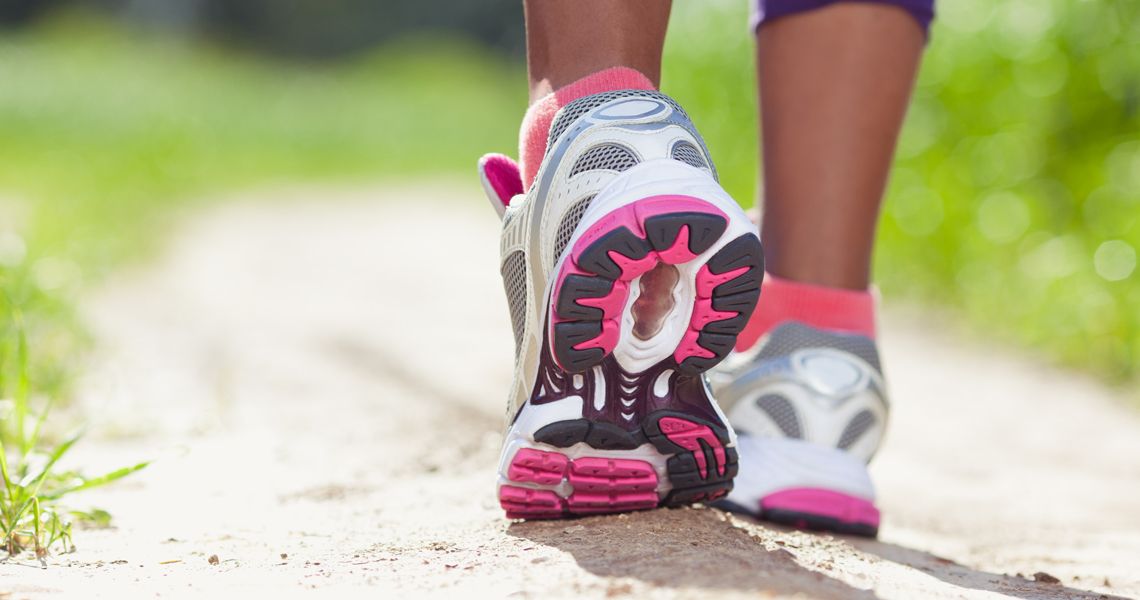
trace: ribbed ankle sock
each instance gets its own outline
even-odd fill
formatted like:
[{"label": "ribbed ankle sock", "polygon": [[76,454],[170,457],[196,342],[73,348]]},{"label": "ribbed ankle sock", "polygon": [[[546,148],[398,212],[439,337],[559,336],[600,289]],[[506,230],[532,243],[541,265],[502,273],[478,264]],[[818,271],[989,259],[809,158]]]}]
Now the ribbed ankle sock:
[{"label": "ribbed ankle sock", "polygon": [[545,153],[548,134],[554,118],[559,109],[573,101],[586,96],[609,91],[625,89],[654,90],[652,82],[644,75],[638,71],[627,67],[612,67],[589,75],[569,84],[538,100],[529,107],[520,127],[519,156],[524,189],[529,189],[536,175]]},{"label": "ribbed ankle sock", "polygon": [[875,338],[875,305],[874,294],[869,290],[854,290],[834,288],[784,279],[766,274],[762,286],[760,301],[751,319],[739,337],[736,348],[742,351],[751,347],[770,330],[787,321],[797,321],[815,328],[844,333],[854,333]]}]

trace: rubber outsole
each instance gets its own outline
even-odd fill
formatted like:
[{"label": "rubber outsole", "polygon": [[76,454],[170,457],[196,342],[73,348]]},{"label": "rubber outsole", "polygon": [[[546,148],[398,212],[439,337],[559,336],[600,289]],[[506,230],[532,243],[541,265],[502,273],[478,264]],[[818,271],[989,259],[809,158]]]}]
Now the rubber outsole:
[{"label": "rubber outsole", "polygon": [[[629,294],[630,282],[659,264],[676,265],[689,263],[717,244],[728,228],[728,217],[708,202],[692,197],[671,195],[646,198],[614,210],[590,226],[572,246],[555,283],[552,301],[550,340],[555,362],[567,372],[579,373],[599,364],[613,351],[619,341],[622,315]],[[723,360],[731,350],[758,302],[763,274],[763,254],[758,237],[750,232],[731,241],[705,260],[696,275],[696,296],[689,325],[673,355],[679,371],[692,375],[703,372]]]},{"label": "rubber outsole", "polygon": [[848,535],[871,538],[877,538],[879,523],[844,519],[817,513],[783,508],[760,507],[755,510],[727,499],[721,499],[714,503],[714,507],[730,512],[750,515],[766,521],[802,530],[830,532],[842,535]]},{"label": "rubber outsole", "polygon": [[[738,469],[738,456],[727,424],[711,399],[701,373],[726,357],[757,304],[763,272],[763,257],[757,234],[736,224],[712,202],[689,196],[664,195],[643,198],[612,210],[584,227],[563,251],[548,303],[542,351],[531,396],[523,409],[561,402],[581,403],[581,418],[527,425],[518,432],[500,471],[499,501],[510,518],[543,519],[647,509],[714,501],[727,496]],[[661,264],[679,267],[656,272],[674,274],[671,285],[678,286],[680,273],[689,278],[683,289],[674,287],[657,318],[673,315],[668,335],[657,339],[659,353],[632,371],[620,365],[614,351],[621,339],[621,325],[627,309],[637,322],[638,307],[628,305],[632,284]],[[654,298],[646,292],[648,279],[641,279],[639,299]],[[674,297],[690,300],[691,306],[673,305]]]},{"label": "rubber outsole", "polygon": [[831,532],[839,534],[873,538],[877,537],[878,526],[866,523],[844,521],[834,518],[815,514],[779,509],[767,509],[762,512],[761,518],[768,521],[800,529]]},{"label": "rubber outsole", "polygon": [[[658,411],[651,415],[637,433],[640,439],[652,445],[660,454],[668,456],[664,476],[668,478],[668,485],[662,487],[656,467],[646,460],[608,456],[581,456],[571,458],[557,449],[520,448],[510,460],[506,475],[508,482],[499,487],[500,504],[509,518],[548,519],[686,505],[704,501],[711,502],[727,495],[738,470],[738,457],[735,449],[726,445],[731,441],[725,428],[677,411]],[[550,424],[545,429],[559,433],[554,438],[547,434],[545,443],[559,442],[568,447],[583,443],[596,424],[575,420]]]}]

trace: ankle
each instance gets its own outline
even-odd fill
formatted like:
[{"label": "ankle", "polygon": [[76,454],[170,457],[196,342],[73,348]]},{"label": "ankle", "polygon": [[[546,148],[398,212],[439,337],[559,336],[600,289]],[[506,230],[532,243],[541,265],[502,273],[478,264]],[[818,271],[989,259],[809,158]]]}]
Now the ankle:
[{"label": "ankle", "polygon": [[875,338],[875,298],[871,289],[857,290],[829,287],[783,279],[767,274],[762,285],[761,299],[747,326],[738,338],[737,349],[744,350],[752,346],[763,336],[771,330],[784,322],[795,321],[823,330],[864,335]]},{"label": "ankle", "polygon": [[626,89],[652,90],[656,89],[651,80],[638,71],[627,67],[612,67],[586,76],[536,100],[529,108],[520,127],[520,163],[524,189],[529,189],[536,175],[545,153],[548,133],[553,120],[559,109],[573,101],[586,96],[613,90]]}]

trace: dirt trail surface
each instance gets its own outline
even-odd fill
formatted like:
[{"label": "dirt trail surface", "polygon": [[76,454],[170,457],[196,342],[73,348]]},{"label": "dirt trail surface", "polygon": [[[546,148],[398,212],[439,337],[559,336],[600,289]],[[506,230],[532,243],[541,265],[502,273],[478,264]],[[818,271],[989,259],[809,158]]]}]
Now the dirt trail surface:
[{"label": "dirt trail surface", "polygon": [[[148,265],[125,272],[92,295],[86,307],[102,350],[83,388],[82,408],[93,416],[92,435],[74,454],[96,469],[157,456],[152,467],[115,487],[83,498],[114,513],[116,529],[77,532],[78,552],[50,558],[47,569],[29,562],[0,564],[0,598],[395,596],[629,597],[984,598],[1108,598],[1140,595],[1140,419],[1110,392],[1088,380],[956,338],[911,313],[887,310],[882,336],[894,411],[888,441],[873,465],[885,518],[879,542],[799,533],[700,507],[551,522],[510,523],[502,518],[493,489],[504,396],[511,372],[511,336],[497,271],[497,222],[472,188],[441,186],[358,191],[296,190],[245,198],[188,221]],[[1058,582],[1033,581],[1039,571],[1058,578]]]}]

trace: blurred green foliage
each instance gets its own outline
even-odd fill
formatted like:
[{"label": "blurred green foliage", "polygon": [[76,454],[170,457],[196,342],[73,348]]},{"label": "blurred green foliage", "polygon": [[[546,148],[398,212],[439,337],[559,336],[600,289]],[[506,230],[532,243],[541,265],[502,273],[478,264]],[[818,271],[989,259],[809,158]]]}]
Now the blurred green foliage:
[{"label": "blurred green foliage", "polygon": [[383,51],[342,63],[285,63],[73,15],[0,37],[0,458],[8,458],[0,499],[0,539],[10,551],[27,546],[39,554],[54,543],[69,545],[70,518],[85,518],[56,505],[57,492],[109,481],[142,467],[136,466],[87,481],[74,472],[48,474],[41,457],[63,454],[71,444],[58,438],[66,426],[54,415],[40,428],[51,406],[66,398],[86,343],[73,313],[80,289],[126,258],[146,256],[177,214],[230,188],[318,180],[389,177],[412,178],[440,172],[474,172],[474,160],[486,147],[507,148],[517,139],[516,122],[526,105],[525,82],[520,65],[505,65],[482,48],[462,41],[423,38],[389,44]]},{"label": "blurred green foliage", "polygon": [[[79,343],[68,312],[80,287],[129,255],[144,255],[145,244],[159,241],[172,212],[227,188],[273,181],[417,176],[425,173],[472,171],[475,157],[487,147],[509,147],[515,142],[515,122],[525,107],[525,83],[520,66],[505,67],[481,48],[454,41],[423,39],[391,44],[384,51],[341,64],[278,63],[77,16],[66,16],[33,29],[0,36],[0,260],[0,289],[13,307],[23,312],[32,350],[29,368],[37,392],[52,396],[61,394]],[[6,321],[0,324],[1,341],[10,339],[15,329]]]},{"label": "blurred green foliage", "polygon": [[956,0],[944,4],[901,143],[879,245],[878,270],[884,289],[958,307],[979,329],[1034,347],[1068,364],[1090,368],[1116,381],[1140,373],[1140,273],[1136,269],[1140,230],[1140,4],[1126,0],[1104,1],[1017,0],[995,3],[976,0]]},{"label": "blurred green foliage", "polygon": [[[457,39],[407,39],[347,61],[320,64],[259,58],[228,48],[68,16],[0,38],[0,286],[24,312],[32,342],[32,378],[46,390],[67,378],[63,359],[76,345],[64,318],[77,290],[116,263],[158,240],[174,212],[229,188],[275,182],[421,176],[437,172],[470,174],[475,158],[485,150],[514,153],[517,123],[525,107],[524,67]],[[882,225],[875,271],[888,298],[906,297],[955,309],[988,335],[1034,347],[1052,357],[1120,381],[1140,373],[1140,275],[1136,270],[1140,230],[1140,4],[1126,0],[957,0],[942,2],[900,147]],[[744,2],[677,3],[667,48],[662,88],[686,105],[709,143],[726,188],[748,204],[756,197],[757,149],[753,55]]]},{"label": "blurred green foliage", "polygon": [[478,47],[454,41],[424,39],[392,44],[384,52],[341,64],[312,65],[273,62],[75,17],[0,37],[0,455],[8,464],[0,494],[0,540],[10,552],[33,547],[38,555],[54,544],[70,545],[70,520],[88,518],[58,505],[56,492],[118,479],[139,466],[88,480],[73,472],[47,474],[43,459],[67,450],[59,436],[70,426],[54,415],[41,427],[52,406],[66,399],[86,343],[73,313],[80,289],[126,258],[147,255],[177,213],[228,188],[303,180],[420,176],[441,172],[473,171],[474,159],[486,146],[505,147],[517,140],[514,124],[526,105],[522,68],[505,66]]},{"label": "blurred green foliage", "polygon": [[470,169],[482,148],[510,146],[517,137],[512,125],[525,108],[525,84],[519,68],[504,68],[480,48],[453,41],[424,39],[389,45],[384,52],[341,64],[315,65],[269,62],[223,50],[80,20],[64,20],[33,31],[0,37],[0,190],[24,208],[19,230],[29,240],[28,249],[70,261],[81,257],[85,271],[115,261],[138,240],[128,232],[150,229],[165,207],[183,204],[211,191],[274,179],[304,180],[351,177],[403,176]]},{"label": "blurred green foliage", "polygon": [[[1113,381],[1140,376],[1140,271],[1136,271],[1140,237],[1140,3],[1131,1],[1021,0],[948,0],[942,1],[896,159],[877,246],[876,277],[886,296],[953,308],[988,337],[1020,343],[1062,363],[1090,369]],[[756,164],[753,57],[743,6],[717,3],[713,7],[676,4],[662,86],[696,116],[727,188],[740,200],[754,197]]]}]

